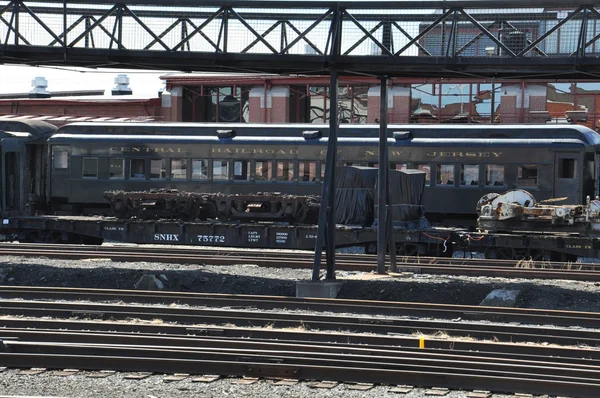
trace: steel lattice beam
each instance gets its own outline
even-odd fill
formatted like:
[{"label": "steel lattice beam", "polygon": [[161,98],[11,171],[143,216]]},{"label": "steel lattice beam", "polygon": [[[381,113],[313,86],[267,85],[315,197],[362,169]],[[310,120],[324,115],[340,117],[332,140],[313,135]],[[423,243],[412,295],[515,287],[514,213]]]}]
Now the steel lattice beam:
[{"label": "steel lattice beam", "polygon": [[341,73],[417,77],[455,77],[459,76],[502,77],[533,76],[543,73],[546,77],[569,78],[591,77],[600,65],[600,12],[587,1],[546,0],[501,0],[490,5],[469,1],[390,2],[386,1],[361,2],[305,1],[291,3],[286,1],[203,1],[201,5],[191,0],[168,1],[134,0],[91,1],[87,0],[47,0],[43,3],[25,0],[0,0],[0,62],[54,65],[220,71],[254,71],[258,72],[319,74],[335,69]]}]

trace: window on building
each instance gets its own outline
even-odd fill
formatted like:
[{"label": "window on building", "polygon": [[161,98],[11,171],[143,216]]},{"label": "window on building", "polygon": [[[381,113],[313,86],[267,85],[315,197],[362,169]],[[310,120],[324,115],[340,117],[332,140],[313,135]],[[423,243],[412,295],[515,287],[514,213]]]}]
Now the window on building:
[{"label": "window on building", "polygon": [[377,162],[368,162],[367,165],[369,167],[377,168],[379,167],[379,163]]},{"label": "window on building", "polygon": [[171,159],[171,165],[170,178],[176,180],[183,180],[187,179],[187,159]]},{"label": "window on building", "polygon": [[289,182],[293,181],[294,175],[294,161],[277,161],[277,181],[285,181]]},{"label": "window on building", "polygon": [[559,163],[558,176],[560,178],[571,179],[576,177],[576,166],[577,164],[576,159],[559,159]]},{"label": "window on building", "polygon": [[234,161],[234,180],[241,180],[246,181],[251,179],[251,175],[250,171],[251,169],[250,165],[250,161],[242,160],[244,161]]},{"label": "window on building", "polygon": [[270,181],[272,178],[271,162],[267,160],[255,160],[255,180],[260,181]]},{"label": "window on building", "polygon": [[317,163],[313,161],[299,161],[299,180],[305,182],[314,182],[316,179],[316,169]]},{"label": "window on building", "polygon": [[213,160],[213,180],[228,180],[229,178],[229,161],[225,160]]},{"label": "window on building", "polygon": [[165,179],[167,175],[167,159],[150,159],[150,179]]},{"label": "window on building", "polygon": [[98,159],[89,157],[83,157],[82,162],[82,177],[90,179],[98,179]]},{"label": "window on building", "polygon": [[65,149],[60,149],[54,148],[53,153],[53,165],[54,169],[67,169],[68,167],[68,151]]},{"label": "window on building", "polygon": [[325,177],[326,162],[321,162],[320,173],[321,177],[321,181],[323,181]]},{"label": "window on building", "polygon": [[538,166],[534,164],[524,164],[518,166],[518,176],[517,185],[521,187],[537,187],[538,173]]},{"label": "window on building", "polygon": [[494,164],[486,164],[485,167],[485,186],[504,186],[504,165]]},{"label": "window on building", "polygon": [[460,169],[461,174],[460,185],[463,186],[479,186],[479,165],[469,164],[462,164]]},{"label": "window on building", "polygon": [[391,167],[390,168],[398,170],[405,170],[408,168],[406,163],[391,163]]},{"label": "window on building", "polygon": [[436,181],[436,185],[447,186],[454,186],[454,164],[437,164],[436,169],[437,174]]},{"label": "window on building", "polygon": [[122,158],[110,158],[109,161],[109,179],[123,179],[124,177],[124,159]]},{"label": "window on building", "polygon": [[192,162],[192,179],[195,180],[204,180],[208,179],[208,175],[207,162],[206,160],[193,159]]},{"label": "window on building", "polygon": [[145,159],[131,159],[130,162],[130,178],[133,179],[145,179]]}]

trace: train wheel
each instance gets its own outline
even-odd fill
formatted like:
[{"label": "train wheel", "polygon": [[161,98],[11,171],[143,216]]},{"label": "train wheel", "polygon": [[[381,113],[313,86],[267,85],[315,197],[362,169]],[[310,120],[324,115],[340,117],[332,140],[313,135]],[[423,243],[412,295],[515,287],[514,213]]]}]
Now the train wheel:
[{"label": "train wheel", "polygon": [[496,258],[498,259],[511,260],[515,259],[515,252],[513,248],[504,248],[500,247],[502,248],[496,248]]},{"label": "train wheel", "polygon": [[123,193],[119,191],[112,199],[110,203],[112,211],[114,216],[120,219],[125,219],[130,218],[131,214],[128,202],[127,196]]},{"label": "train wheel", "polygon": [[419,251],[418,245],[405,243],[397,246],[397,255],[406,256],[414,256],[418,255]]}]

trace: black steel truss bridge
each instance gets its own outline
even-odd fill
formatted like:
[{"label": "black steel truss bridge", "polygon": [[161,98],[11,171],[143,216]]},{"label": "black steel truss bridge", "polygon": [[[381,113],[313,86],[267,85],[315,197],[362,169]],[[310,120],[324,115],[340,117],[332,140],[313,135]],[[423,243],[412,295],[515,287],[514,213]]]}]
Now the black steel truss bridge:
[{"label": "black steel truss bridge", "polygon": [[414,77],[554,78],[561,79],[595,79],[600,61],[600,13],[595,2],[576,0],[501,0],[493,2],[469,1],[271,1],[237,0],[222,1],[162,0],[46,0],[42,1],[0,0],[0,62],[36,65],[61,65],[95,67],[134,68],[188,71],[257,72],[301,74],[326,74],[333,69],[341,73]]}]

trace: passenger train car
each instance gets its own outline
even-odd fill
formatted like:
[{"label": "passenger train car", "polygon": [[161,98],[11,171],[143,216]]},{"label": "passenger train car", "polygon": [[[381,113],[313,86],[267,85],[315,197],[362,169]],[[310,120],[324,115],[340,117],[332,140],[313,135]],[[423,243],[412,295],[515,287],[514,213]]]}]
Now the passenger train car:
[{"label": "passenger train car", "polygon": [[[3,212],[17,209],[30,214],[110,214],[103,197],[104,192],[111,190],[140,191],[156,188],[174,188],[184,191],[238,193],[277,192],[304,195],[321,193],[329,126],[312,124],[300,125],[157,123],[74,123],[60,128],[44,140],[29,140],[11,157],[4,150],[6,137],[1,140],[3,164],[28,177],[19,187],[23,193],[19,201],[3,199]],[[563,203],[582,203],[587,195],[597,196],[600,161],[600,135],[584,126],[567,125],[389,125],[388,130],[390,168],[421,169],[428,175],[423,202],[428,216],[444,221],[450,218],[474,218],[476,202],[486,193],[521,188],[528,190],[539,200],[566,197]],[[344,165],[378,166],[378,125],[341,125],[339,131],[337,160]],[[27,159],[27,167],[8,166],[20,157]],[[3,173],[3,188],[7,179],[16,177]]]}]

